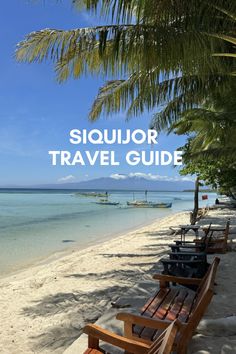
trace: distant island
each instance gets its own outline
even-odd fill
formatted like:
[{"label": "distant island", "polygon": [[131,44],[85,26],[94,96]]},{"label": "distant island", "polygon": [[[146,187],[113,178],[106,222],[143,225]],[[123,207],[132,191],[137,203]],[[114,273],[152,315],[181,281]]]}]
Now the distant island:
[{"label": "distant island", "polygon": [[86,181],[65,183],[45,184],[36,185],[14,186],[5,186],[5,188],[21,188],[30,189],[28,188],[37,189],[55,189],[82,190],[108,191],[110,190],[131,190],[142,191],[146,190],[151,191],[171,191],[169,192],[178,191],[180,192],[194,189],[194,182],[190,181],[180,180],[152,180],[141,177],[138,177],[129,177],[122,179],[118,179],[110,177],[105,177],[93,179]]},{"label": "distant island", "polygon": [[[215,193],[218,191],[205,187],[207,188],[202,188],[198,191],[201,192],[204,193],[202,192],[209,193]],[[183,192],[194,192],[194,189],[185,189],[187,190],[183,190]]]}]

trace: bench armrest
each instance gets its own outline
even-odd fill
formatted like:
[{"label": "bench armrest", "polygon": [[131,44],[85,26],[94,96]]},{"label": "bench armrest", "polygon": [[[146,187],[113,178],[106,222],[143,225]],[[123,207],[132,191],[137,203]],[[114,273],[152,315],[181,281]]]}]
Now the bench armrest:
[{"label": "bench armrest", "polygon": [[179,277],[170,275],[160,274],[155,274],[154,276],[153,274],[153,279],[158,280],[161,282],[172,282],[180,284],[196,285],[200,285],[202,279],[198,278],[191,278]]},{"label": "bench armrest", "polygon": [[[156,319],[151,318],[139,315],[137,315],[129,313],[121,312],[116,315],[116,319],[122,321],[131,325],[138,325],[158,330],[158,329],[163,330],[165,330],[172,322],[172,321]],[[179,326],[183,325],[178,321]]]},{"label": "bench armrest", "polygon": [[[83,332],[87,334],[89,338],[89,347],[91,347],[90,344],[93,341],[94,344],[94,339],[98,341],[100,340],[120,348],[130,353],[145,354],[147,353],[150,346],[146,344],[136,341],[135,340],[126,338],[104,329],[96,325],[90,324],[91,325],[86,325],[83,330]],[[99,349],[98,342],[97,344],[91,346],[93,347],[95,346],[96,347],[92,349]]]}]

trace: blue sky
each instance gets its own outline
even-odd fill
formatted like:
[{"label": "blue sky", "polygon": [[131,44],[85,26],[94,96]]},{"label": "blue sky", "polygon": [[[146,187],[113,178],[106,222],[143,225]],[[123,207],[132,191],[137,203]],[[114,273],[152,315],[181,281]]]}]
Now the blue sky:
[{"label": "blue sky", "polygon": [[[48,155],[48,150],[75,150],[69,142],[69,133],[71,129],[95,129],[113,128],[132,129],[138,128],[146,130],[150,122],[151,114],[145,114],[141,117],[125,122],[124,113],[110,118],[105,117],[94,123],[88,122],[88,112],[99,88],[103,83],[103,79],[87,76],[75,81],[71,79],[67,83],[60,85],[56,82],[55,77],[51,63],[35,64],[18,64],[14,59],[15,46],[27,33],[45,28],[69,29],[79,27],[85,27],[98,24],[99,20],[92,16],[83,13],[79,13],[72,9],[69,0],[58,2],[52,0],[46,1],[12,0],[10,1],[1,1],[0,8],[1,45],[0,56],[0,68],[1,72],[0,85],[0,161],[1,165],[0,186],[13,185],[31,185],[41,183],[54,183],[68,176],[74,176],[68,179],[79,181],[113,174],[148,173],[153,175],[172,176],[178,175],[177,170],[171,167],[159,166],[147,167],[143,166],[133,167],[123,164],[117,168],[96,166],[74,167],[51,166],[50,159]],[[161,135],[159,139],[159,149],[173,151],[184,143],[183,137]],[[128,146],[114,146],[118,159],[131,149]],[[92,148],[87,145],[86,149]]]}]

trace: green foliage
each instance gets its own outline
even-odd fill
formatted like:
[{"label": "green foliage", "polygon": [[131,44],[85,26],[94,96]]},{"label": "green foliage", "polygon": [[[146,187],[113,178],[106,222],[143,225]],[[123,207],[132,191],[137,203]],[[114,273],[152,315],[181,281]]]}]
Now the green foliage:
[{"label": "green foliage", "polygon": [[[215,37],[218,38],[219,38],[233,45],[234,52],[235,52],[236,38],[236,34],[235,27],[231,35],[227,34],[216,34]],[[220,57],[225,57],[236,58],[236,53],[214,53],[213,56]],[[230,12],[231,11],[225,11],[225,14],[231,19],[236,23],[236,16],[235,14]],[[232,75],[235,76],[236,74],[235,70],[234,72],[233,70]],[[221,11],[223,11],[222,9]]]},{"label": "green foliage", "polygon": [[[196,175],[208,185],[210,185],[215,189],[228,194],[236,185],[236,163],[235,159],[227,158],[223,157],[213,160],[212,158],[208,158],[204,157],[196,160],[190,159],[187,153],[184,158],[184,167],[180,170],[180,174],[185,175]],[[185,149],[189,149],[186,146]]]},{"label": "green foliage", "polygon": [[[47,29],[29,34],[18,46],[16,54],[17,61],[40,62],[44,60],[52,60],[55,64],[55,69],[59,83],[71,77],[78,78],[83,74],[89,73],[103,75],[111,79],[100,90],[90,113],[90,119],[95,120],[102,114],[108,115],[119,110],[126,110],[129,117],[141,114],[146,110],[152,111],[159,106],[162,110],[156,114],[155,127],[161,129],[177,119],[181,113],[192,108],[206,100],[210,90],[224,90],[228,79],[227,73],[232,72],[232,63],[229,59],[213,56],[212,53],[229,51],[231,44],[222,40],[214,34],[226,35],[230,33],[235,24],[233,20],[227,13],[236,13],[236,3],[228,0],[198,0],[175,0],[171,1],[161,0],[74,0],[73,4],[77,7],[85,9],[106,17],[113,24],[88,28],[76,29],[67,31]],[[118,76],[118,80],[113,79]]]}]

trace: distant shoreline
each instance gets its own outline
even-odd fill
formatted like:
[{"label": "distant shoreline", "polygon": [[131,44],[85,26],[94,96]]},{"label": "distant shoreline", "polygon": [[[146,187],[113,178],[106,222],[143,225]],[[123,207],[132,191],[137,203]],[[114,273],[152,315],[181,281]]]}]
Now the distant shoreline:
[{"label": "distant shoreline", "polygon": [[[18,188],[12,187],[0,187],[0,193],[4,193],[11,192],[9,193],[19,192],[23,192],[23,190],[26,194],[28,190],[30,193],[31,191],[38,192],[46,192],[44,191],[51,192],[59,192],[57,191],[64,192],[74,192],[83,191],[104,192],[106,189],[99,188],[95,189],[93,188],[89,189],[83,188],[44,188],[24,187],[16,187]],[[111,189],[107,189],[110,192],[145,192],[145,189]],[[194,192],[194,190],[158,190],[146,189],[149,192],[174,192],[178,193],[189,192]],[[216,193],[215,191],[211,190],[200,190],[200,193]]]}]

